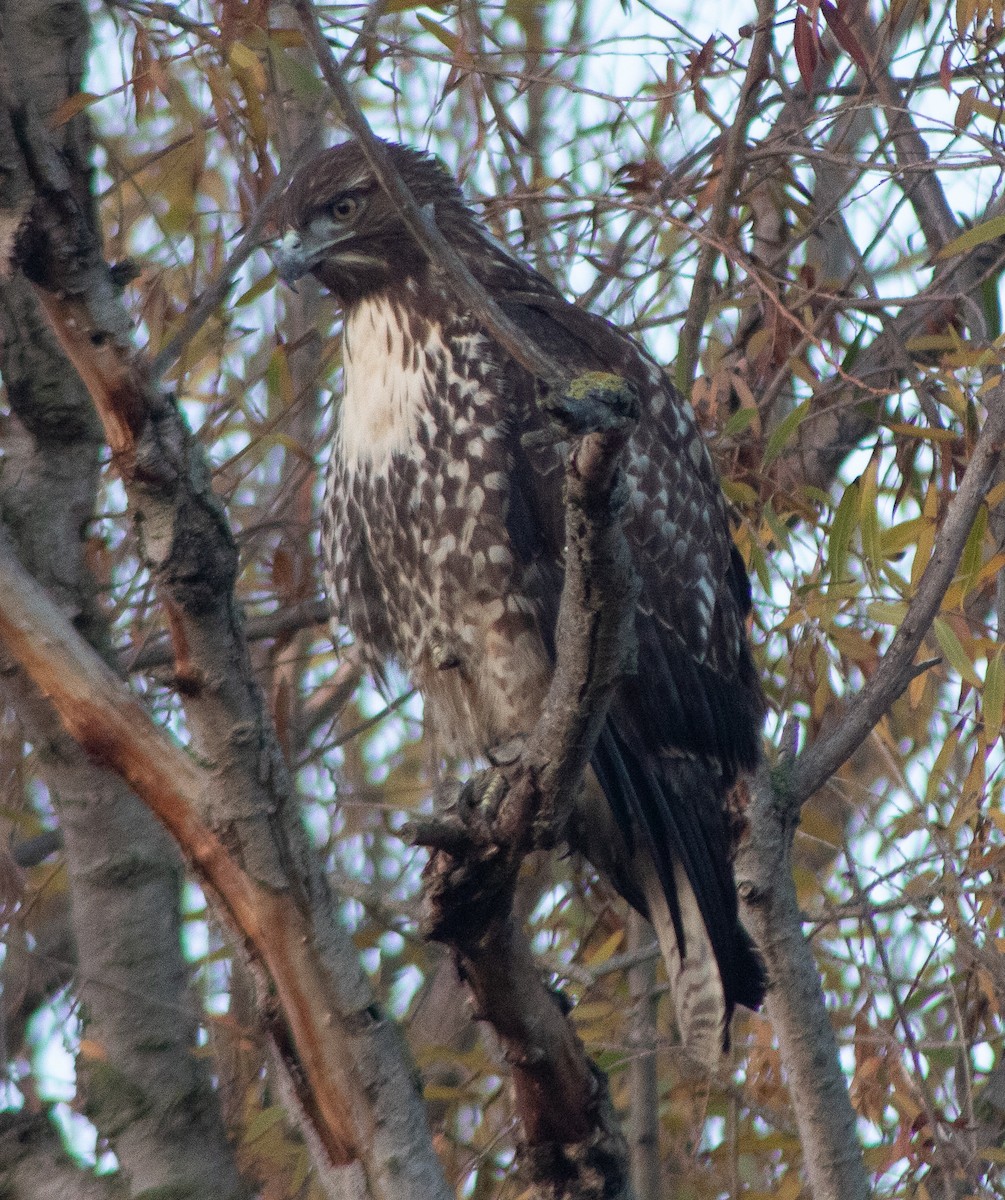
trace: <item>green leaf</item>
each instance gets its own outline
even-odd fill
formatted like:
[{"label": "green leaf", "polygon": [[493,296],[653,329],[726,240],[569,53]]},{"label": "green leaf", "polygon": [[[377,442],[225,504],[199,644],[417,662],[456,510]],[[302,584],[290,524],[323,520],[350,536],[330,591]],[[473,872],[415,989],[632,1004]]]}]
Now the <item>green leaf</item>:
[{"label": "green leaf", "polygon": [[878,576],[884,561],[881,544],[878,510],[878,478],[879,462],[875,455],[860,480],[859,511],[859,521],[861,534],[863,557],[874,578]]},{"label": "green leaf", "polygon": [[988,520],[988,509],[982,504],[977,513],[961,556],[958,575],[964,581],[964,594],[974,587],[983,564],[985,538]]},{"label": "green leaf", "polygon": [[276,283],[277,277],[275,270],[270,270],[233,302],[233,307],[237,308],[251,303],[273,288]]},{"label": "green leaf", "polygon": [[446,6],[433,0],[381,0],[377,7],[381,16],[390,14],[407,12],[422,7],[427,7],[441,12]]},{"label": "green leaf", "polygon": [[1000,736],[1005,705],[1005,665],[1002,648],[999,648],[994,657],[989,660],[986,671],[982,699],[982,707],[986,745],[990,746]]},{"label": "green leaf", "polygon": [[859,486],[857,480],[845,489],[832,520],[827,549],[830,581],[832,585],[836,582],[844,579],[848,549],[852,533],[857,524]]},{"label": "green leaf", "polygon": [[286,51],[278,48],[273,52],[273,62],[281,82],[289,88],[297,100],[310,104],[315,102],[327,93],[324,85],[314,72]]},{"label": "green leaf", "polygon": [[936,259],[942,260],[972,250],[978,246],[1001,237],[1005,235],[1005,215],[991,218],[978,224],[952,240],[945,245],[937,252]]},{"label": "green leaf", "polygon": [[735,437],[746,430],[758,415],[757,410],[751,407],[741,407],[729,417],[723,427],[723,436]]},{"label": "green leaf", "polygon": [[808,414],[811,401],[810,397],[790,411],[774,430],[768,440],[765,448],[763,460],[764,465],[770,464],[780,453]]},{"label": "green leaf", "polygon": [[949,769],[960,740],[962,726],[958,723],[944,740],[930,772],[926,788],[925,805],[932,806],[938,798],[940,786],[944,783],[950,773]]},{"label": "green leaf", "polygon": [[869,620],[878,624],[898,626],[903,622],[908,610],[907,602],[894,602],[876,601],[866,605],[866,614]]},{"label": "green leaf", "polygon": [[789,551],[791,547],[790,538],[790,532],[787,526],[774,510],[770,499],[765,505],[762,511],[762,518],[771,531],[776,545],[782,550]]},{"label": "green leaf", "polygon": [[940,647],[947,661],[959,674],[961,678],[976,688],[980,688],[982,684],[970,658],[967,654],[953,629],[942,618],[936,618],[934,622],[934,630]]}]

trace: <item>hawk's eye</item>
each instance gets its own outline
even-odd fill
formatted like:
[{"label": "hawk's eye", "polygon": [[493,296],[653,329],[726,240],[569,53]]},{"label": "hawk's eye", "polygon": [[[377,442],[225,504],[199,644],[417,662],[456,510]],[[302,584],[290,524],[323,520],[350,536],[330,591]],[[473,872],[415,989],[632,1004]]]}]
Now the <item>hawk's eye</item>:
[{"label": "hawk's eye", "polygon": [[332,205],[330,211],[332,217],[337,221],[343,223],[350,221],[355,215],[359,206],[358,201],[354,198],[350,196],[344,196],[335,201]]}]

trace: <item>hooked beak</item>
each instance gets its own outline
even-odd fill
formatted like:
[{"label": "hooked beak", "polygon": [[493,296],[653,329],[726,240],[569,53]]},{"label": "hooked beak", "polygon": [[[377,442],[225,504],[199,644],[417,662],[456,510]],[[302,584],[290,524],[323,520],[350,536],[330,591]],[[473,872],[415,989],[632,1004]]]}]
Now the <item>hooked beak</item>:
[{"label": "hooked beak", "polygon": [[330,218],[322,216],[312,220],[305,230],[289,230],[272,250],[271,255],[279,277],[291,286],[318,265],[339,245],[352,238],[352,231],[333,222]]},{"label": "hooked beak", "polygon": [[292,287],[296,281],[308,273],[325,255],[332,243],[330,239],[319,239],[311,236],[310,231],[303,235],[290,229],[284,237],[269,250],[279,278]]}]

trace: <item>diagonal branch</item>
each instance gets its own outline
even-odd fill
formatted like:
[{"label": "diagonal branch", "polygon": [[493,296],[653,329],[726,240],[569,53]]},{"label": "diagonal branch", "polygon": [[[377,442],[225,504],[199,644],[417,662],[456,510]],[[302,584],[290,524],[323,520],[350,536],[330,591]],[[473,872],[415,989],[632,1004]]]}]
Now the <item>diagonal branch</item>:
[{"label": "diagonal branch", "polygon": [[267,972],[278,1002],[269,1019],[280,1032],[280,1044],[291,1042],[310,1087],[316,1125],[334,1162],[356,1158],[370,1136],[366,1128],[371,1107],[337,1030],[341,1015],[332,983],[319,958],[303,915],[292,894],[261,884],[239,866],[214,832],[197,814],[213,784],[212,775],[154,725],[146,710],[80,635],[46,593],[22,567],[5,539],[0,540],[0,639],[54,705],[69,732],[90,755],[122,776],[173,835],[195,875],[212,892],[236,935]]},{"label": "diagonal branch", "polygon": [[205,324],[225,299],[233,285],[238,272],[254,251],[262,245],[262,234],[269,219],[273,216],[275,205],[282,192],[285,182],[282,178],[275,180],[227,260],[214,278],[187,311],[181,325],[167,343],[158,352],[149,365],[151,379],[160,379],[184,352]]},{"label": "diagonal branch", "polygon": [[698,362],[700,337],[708,313],[714,269],[719,256],[718,243],[725,238],[730,214],[747,165],[743,152],[748,128],[755,113],[761,85],[769,74],[769,60],[773,42],[775,7],[774,0],[758,0],[757,25],[735,117],[726,137],[717,190],[696,267],[691,299],[680,336],[676,372],[676,384],[685,395],[690,392]]},{"label": "diagonal branch", "polygon": [[222,899],[258,964],[266,1029],[296,1091],[308,1143],[322,1146],[321,1171],[352,1159],[375,1200],[447,1196],[446,1182],[434,1153],[412,1067],[395,1027],[380,1014],[350,938],[340,924],[319,858],[309,850],[297,810],[295,790],[253,670],[234,591],[238,552],[204,455],[173,400],[150,383],[148,365],[132,344],[132,330],[80,201],[81,190],[36,112],[18,103],[0,69],[0,102],[6,104],[15,138],[7,163],[34,201],[17,246],[18,262],[30,279],[62,349],[76,368],[100,416],[138,528],[142,556],[165,606],[194,750],[207,765],[203,772],[176,747],[170,765],[156,753],[154,730],[135,701],[104,678],[97,694],[110,706],[107,721],[82,680],[89,661],[79,660],[76,681],[54,676],[41,630],[22,603],[23,626],[9,629],[15,604],[4,614],[6,630],[43,678],[43,689],[62,697],[61,716],[92,752],[120,771],[184,844],[192,862]]},{"label": "diagonal branch", "polygon": [[977,512],[994,480],[1005,436],[1005,383],[999,382],[986,394],[987,416],[958,490],[950,502],[932,552],[904,618],[877,669],[852,702],[835,731],[806,749],[793,763],[784,780],[785,800],[796,808],[828,780],[866,738],[870,731],[912,680],[915,657],[953,579]]}]

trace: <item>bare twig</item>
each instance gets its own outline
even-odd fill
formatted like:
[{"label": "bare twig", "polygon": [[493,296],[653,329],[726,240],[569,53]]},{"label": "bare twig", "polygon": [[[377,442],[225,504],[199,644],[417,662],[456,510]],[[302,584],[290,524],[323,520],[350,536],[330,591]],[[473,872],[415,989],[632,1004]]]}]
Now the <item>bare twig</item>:
[{"label": "bare twig", "polygon": [[285,178],[278,178],[273,183],[229,257],[214,279],[188,310],[180,327],[151,361],[149,371],[152,380],[159,380],[177,359],[183,355],[186,349],[206,322],[223,302],[234,283],[237,273],[255,250],[262,246],[262,234],[286,182]]},{"label": "bare twig", "polygon": [[285,1024],[314,1097],[315,1119],[333,1162],[345,1162],[357,1157],[369,1137],[365,1127],[370,1106],[352,1066],[328,1026],[339,1017],[332,984],[317,957],[312,936],[292,895],[260,884],[239,867],[212,830],[196,814],[212,784],[205,770],[155,726],[141,704],[76,632],[45,591],[27,574],[5,541],[0,541],[0,634],[7,648],[55,706],[68,730],[86,751],[121,775],[171,832],[193,870],[218,900],[239,938],[249,944],[268,973],[280,1003],[271,1020]]},{"label": "bare twig", "polygon": [[[248,619],[245,625],[246,636],[249,642],[286,637],[307,628],[326,626],[330,619],[330,607],[324,599],[316,598],[289,608],[281,608],[265,615]],[[127,648],[121,652],[123,660],[128,666],[128,670],[138,672],[170,665],[175,661],[174,649],[169,638],[163,637],[132,652]]]},{"label": "bare twig", "polygon": [[774,0],[758,0],[756,30],[734,120],[726,136],[717,190],[707,228],[708,240],[702,239],[690,302],[680,336],[675,379],[684,395],[690,391],[698,361],[700,337],[709,308],[714,267],[718,257],[717,243],[725,237],[727,225],[738,187],[747,166],[743,150],[748,128],[756,110],[760,86],[768,76],[769,58],[773,42],[775,5]]}]

